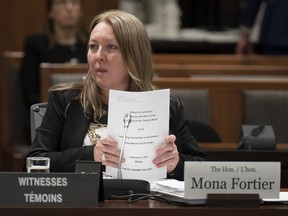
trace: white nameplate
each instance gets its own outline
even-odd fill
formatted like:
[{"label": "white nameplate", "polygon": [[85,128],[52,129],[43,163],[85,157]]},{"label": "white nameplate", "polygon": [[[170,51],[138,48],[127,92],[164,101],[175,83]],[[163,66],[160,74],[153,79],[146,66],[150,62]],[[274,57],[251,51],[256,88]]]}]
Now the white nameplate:
[{"label": "white nameplate", "polygon": [[267,198],[279,198],[280,187],[281,163],[279,162],[185,162],[184,180],[185,184],[184,199],[206,199],[208,194],[259,194],[260,199]]}]

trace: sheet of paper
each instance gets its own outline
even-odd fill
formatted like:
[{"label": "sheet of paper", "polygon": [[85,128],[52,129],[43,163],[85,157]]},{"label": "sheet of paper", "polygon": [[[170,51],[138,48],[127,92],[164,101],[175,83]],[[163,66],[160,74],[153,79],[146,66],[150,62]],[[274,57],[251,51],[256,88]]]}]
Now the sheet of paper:
[{"label": "sheet of paper", "polygon": [[206,201],[206,199],[185,199],[184,196],[184,181],[180,181],[173,179],[163,179],[159,180],[150,180],[150,191],[153,192],[158,195],[164,196],[164,197],[172,202],[177,203],[183,205],[205,205]]},{"label": "sheet of paper", "polygon": [[266,202],[284,203],[286,203],[287,205],[288,201],[288,192],[280,192],[279,194],[279,198],[273,199],[263,199],[264,204]]},{"label": "sheet of paper", "polygon": [[184,181],[180,181],[173,179],[164,179],[162,180],[156,180],[150,181],[150,190],[156,192],[160,192],[166,194],[177,196],[183,198],[184,198]]},{"label": "sheet of paper", "polygon": [[[164,89],[155,91],[135,92],[110,90],[109,98],[108,119],[108,136],[114,139],[118,142],[119,149],[121,149],[122,141],[124,134],[124,121],[123,121],[125,114],[130,113],[131,115],[131,122],[127,130],[123,155],[125,161],[122,165],[122,173],[123,179],[146,179],[144,180],[166,178],[167,174],[167,167],[161,168],[157,168],[152,162],[156,155],[156,149],[165,143],[165,138],[169,132],[169,118],[170,96],[170,89]],[[106,173],[108,174],[117,177],[117,168],[110,167],[106,166]]]}]

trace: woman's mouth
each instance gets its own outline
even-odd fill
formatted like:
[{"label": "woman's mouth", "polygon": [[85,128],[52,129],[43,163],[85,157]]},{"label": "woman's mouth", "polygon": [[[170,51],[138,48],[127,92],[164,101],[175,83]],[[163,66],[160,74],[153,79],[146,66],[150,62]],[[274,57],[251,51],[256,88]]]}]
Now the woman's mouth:
[{"label": "woman's mouth", "polygon": [[103,69],[105,68],[100,68],[100,67],[96,69],[96,72],[103,73],[107,71],[108,70]]}]

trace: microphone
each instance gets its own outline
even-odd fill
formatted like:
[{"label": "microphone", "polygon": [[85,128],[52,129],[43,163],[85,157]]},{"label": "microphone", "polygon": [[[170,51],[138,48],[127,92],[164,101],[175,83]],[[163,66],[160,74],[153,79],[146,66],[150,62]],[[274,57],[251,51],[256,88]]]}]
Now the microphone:
[{"label": "microphone", "polygon": [[255,137],[258,137],[263,131],[265,127],[265,125],[261,124],[255,128],[251,131],[251,135]]},{"label": "microphone", "polygon": [[118,168],[117,177],[118,179],[122,179],[123,178],[122,175],[122,161],[124,149],[126,137],[128,127],[129,127],[131,120],[131,115],[132,114],[128,113],[126,114],[125,115],[123,120],[124,122],[124,131],[123,135],[121,148],[120,153],[118,164]]},{"label": "microphone", "polygon": [[[237,150],[241,149],[244,144],[246,139],[250,136],[257,137],[262,133],[265,127],[265,125],[263,124],[261,124],[251,130],[251,132],[247,134],[247,135],[242,138],[236,147]],[[249,144],[248,149],[249,150],[251,150],[251,146]]]}]

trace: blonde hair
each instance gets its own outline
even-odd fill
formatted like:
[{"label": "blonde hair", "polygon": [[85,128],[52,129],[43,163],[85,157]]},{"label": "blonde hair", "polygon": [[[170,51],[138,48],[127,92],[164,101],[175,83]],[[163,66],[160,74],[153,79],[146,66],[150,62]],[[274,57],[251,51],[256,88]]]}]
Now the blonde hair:
[{"label": "blonde hair", "polygon": [[[143,23],[136,17],[126,12],[118,10],[111,10],[98,15],[92,20],[89,31],[89,35],[96,25],[102,22],[109,24],[112,28],[115,36],[119,44],[124,61],[125,61],[130,78],[129,91],[149,91],[154,89],[152,82],[154,71],[152,59],[152,52],[149,38]],[[58,86],[56,90],[72,88],[75,89],[82,89],[79,98],[84,109],[86,114],[90,105],[92,106],[94,114],[94,121],[97,122],[97,119],[105,113],[102,107],[102,97],[100,89],[96,84],[89,69],[85,81],[81,84],[77,83],[64,86]]]}]

